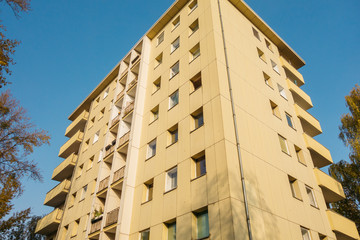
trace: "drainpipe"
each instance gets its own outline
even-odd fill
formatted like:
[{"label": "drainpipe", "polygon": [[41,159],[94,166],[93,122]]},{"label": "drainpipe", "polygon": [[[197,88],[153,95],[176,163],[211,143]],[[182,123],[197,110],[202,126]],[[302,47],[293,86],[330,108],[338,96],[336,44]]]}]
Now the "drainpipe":
[{"label": "drainpipe", "polygon": [[235,132],[237,151],[240,169],[240,173],[242,185],[243,197],[245,209],[247,225],[248,233],[249,240],[253,240],[252,234],[250,218],[247,196],[245,181],[243,166],[241,154],[240,149],[240,145],[237,124],[236,115],[234,103],[233,98],[233,93],[231,83],[230,73],[228,61],[227,50],[226,46],[224,29],[222,15],[221,13],[220,0],[217,0],[221,28],[223,43],[225,58],[226,67],[229,90],[231,105],[232,109],[233,121]]}]

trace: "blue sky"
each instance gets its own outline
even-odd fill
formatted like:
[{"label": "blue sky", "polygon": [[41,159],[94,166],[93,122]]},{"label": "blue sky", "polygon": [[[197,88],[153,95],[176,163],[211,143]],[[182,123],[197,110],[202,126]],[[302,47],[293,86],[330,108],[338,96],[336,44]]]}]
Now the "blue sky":
[{"label": "blue sky", "polygon": [[[36,125],[48,131],[52,138],[51,145],[38,148],[31,157],[37,161],[44,178],[44,183],[26,181],[24,194],[13,202],[17,211],[31,206],[34,214],[42,215],[50,212],[52,208],[42,205],[46,192],[58,183],[50,180],[53,169],[63,160],[57,157],[59,149],[67,139],[63,135],[69,122],[66,118],[140,38],[171,4],[172,0],[157,0],[155,6],[154,1],[142,0],[137,1],[123,0],[90,0],[63,1],[33,0],[32,11],[16,20],[10,9],[0,4],[0,18],[7,27],[7,36],[22,41],[14,57],[17,63],[12,69],[14,74],[8,79],[13,82],[9,87],[14,95],[28,111],[28,114]],[[360,2],[356,0],[337,1],[333,0],[303,1],[275,0],[248,0],[247,3],[308,63],[300,71],[303,75],[306,83],[302,88],[311,96],[314,106],[310,111],[321,123],[323,133],[315,138],[330,149],[335,162],[347,158],[348,151],[338,138],[338,127],[341,115],[347,112],[344,97],[359,80],[360,61],[358,59],[360,52],[359,42],[360,36]]]}]

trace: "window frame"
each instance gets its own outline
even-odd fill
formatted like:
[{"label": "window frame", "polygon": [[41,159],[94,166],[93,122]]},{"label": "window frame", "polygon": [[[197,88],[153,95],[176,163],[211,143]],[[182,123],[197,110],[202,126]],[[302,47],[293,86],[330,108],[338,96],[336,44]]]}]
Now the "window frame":
[{"label": "window frame", "polygon": [[156,154],[157,140],[156,138],[154,139],[147,144],[147,155],[146,159],[149,159],[155,156]]},{"label": "window frame", "polygon": [[169,101],[168,110],[170,110],[179,104],[179,91],[178,89],[175,91],[170,95],[169,96]]},{"label": "window frame", "polygon": [[170,67],[170,80],[179,74],[180,70],[180,61],[178,61]]},{"label": "window frame", "polygon": [[[165,193],[169,192],[177,188],[177,183],[178,171],[177,166],[174,167],[166,171],[165,176]],[[173,177],[174,176],[176,177]],[[174,179],[176,180],[173,180]]]}]

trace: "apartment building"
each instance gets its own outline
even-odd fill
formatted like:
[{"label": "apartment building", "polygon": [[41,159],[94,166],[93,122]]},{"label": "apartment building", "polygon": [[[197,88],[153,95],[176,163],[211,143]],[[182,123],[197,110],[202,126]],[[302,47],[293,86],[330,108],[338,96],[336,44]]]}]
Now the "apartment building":
[{"label": "apartment building", "polygon": [[306,64],[243,0],[177,0],[173,4],[74,111],[69,118],[72,122],[64,133],[70,139],[60,148],[59,155],[63,160],[54,170],[52,179],[60,183],[47,193],[44,204],[55,209],[38,222],[36,231],[56,240],[72,239],[131,240],[213,239],[322,240],[357,240],[359,236],[354,223],[331,210],[331,203],[344,199],[345,195],[339,182],[319,169],[333,163],[329,150],[313,138],[322,132],[319,121],[306,111],[314,106],[309,96],[300,88],[305,82],[298,69]]}]

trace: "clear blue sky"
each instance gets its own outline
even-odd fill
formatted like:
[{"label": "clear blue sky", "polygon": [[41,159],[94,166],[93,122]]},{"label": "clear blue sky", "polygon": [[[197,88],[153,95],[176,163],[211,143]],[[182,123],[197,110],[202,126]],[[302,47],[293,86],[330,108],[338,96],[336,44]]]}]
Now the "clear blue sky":
[{"label": "clear blue sky", "polygon": [[[68,124],[67,117],[140,38],[171,4],[173,0],[159,0],[155,1],[143,0],[86,0],[66,1],[33,0],[32,11],[27,14],[23,14],[21,19],[16,19],[10,10],[1,4],[0,18],[8,29],[7,36],[22,41],[14,57],[17,63],[12,69],[14,74],[8,79],[14,83],[10,87],[13,94],[27,110],[34,123],[49,132],[52,138],[51,145],[38,148],[32,156],[38,163],[44,178],[44,183],[26,182],[24,194],[14,202],[17,211],[31,206],[34,214],[40,215],[50,212],[52,208],[42,205],[46,192],[58,183],[50,180],[53,169],[63,160],[57,157],[59,148],[67,140],[63,135]],[[314,106],[310,111],[321,123],[324,133],[316,138],[331,150],[334,162],[347,158],[348,151],[337,137],[341,114],[347,112],[344,97],[359,80],[360,63],[359,59],[360,53],[359,41],[360,37],[360,1],[356,0],[339,1],[335,0],[301,1],[277,0],[248,0],[247,3],[308,63],[300,70],[307,84],[302,88],[311,96]]]}]

